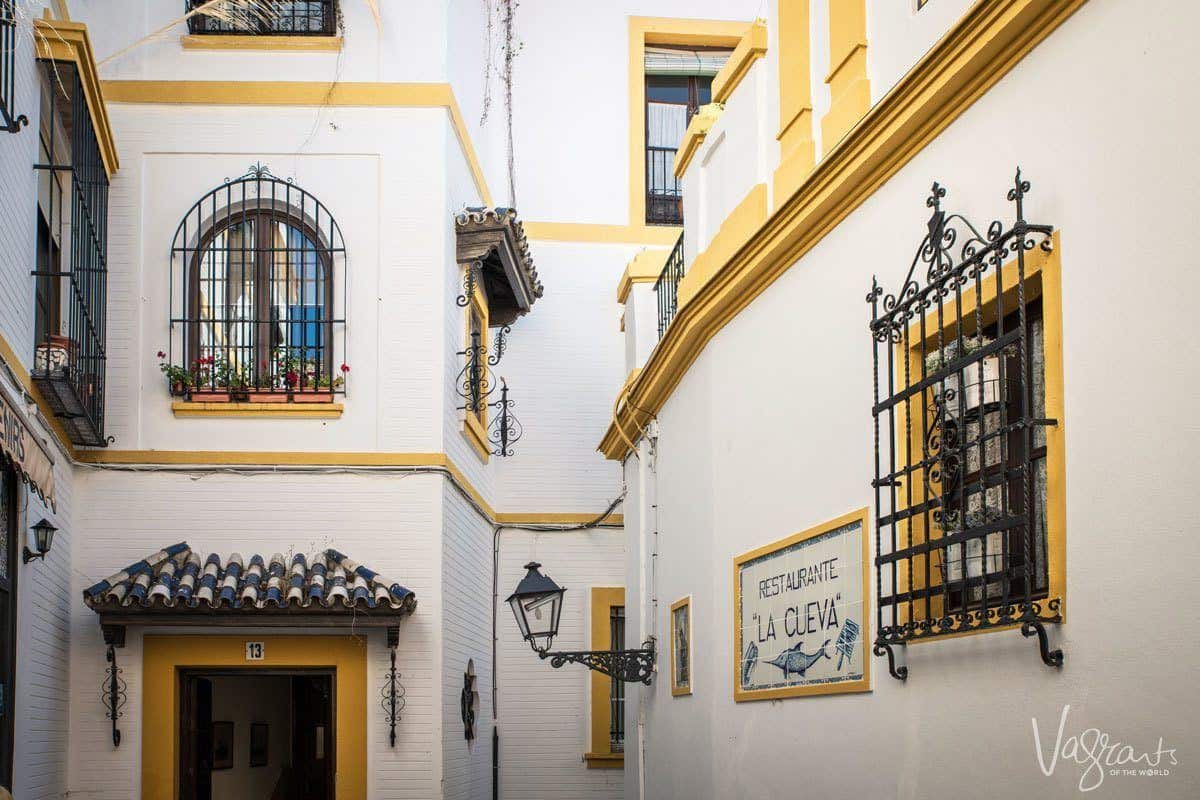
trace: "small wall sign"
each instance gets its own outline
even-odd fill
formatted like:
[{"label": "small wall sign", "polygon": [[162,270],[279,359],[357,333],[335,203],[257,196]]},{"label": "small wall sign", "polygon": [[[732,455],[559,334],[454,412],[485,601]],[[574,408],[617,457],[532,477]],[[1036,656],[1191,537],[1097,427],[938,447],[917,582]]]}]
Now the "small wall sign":
[{"label": "small wall sign", "polygon": [[245,660],[250,661],[258,661],[264,659],[265,651],[265,646],[263,641],[247,641],[245,645]]},{"label": "small wall sign", "polygon": [[870,690],[868,650],[869,630],[866,595],[868,560],[866,533],[867,513],[865,508],[736,557],[734,564],[734,695],[737,702],[821,694],[861,692]]}]

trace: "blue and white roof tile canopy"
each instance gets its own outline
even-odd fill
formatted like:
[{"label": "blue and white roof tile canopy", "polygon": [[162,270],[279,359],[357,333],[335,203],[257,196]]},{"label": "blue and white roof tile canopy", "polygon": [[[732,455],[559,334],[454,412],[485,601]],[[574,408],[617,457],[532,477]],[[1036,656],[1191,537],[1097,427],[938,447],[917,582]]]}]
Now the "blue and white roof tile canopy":
[{"label": "blue and white roof tile canopy", "polygon": [[223,559],[214,553],[202,558],[184,542],[167,547],[84,590],[84,602],[97,613],[143,609],[174,609],[181,612],[222,610],[299,611],[375,611],[405,616],[417,606],[414,593],[395,581],[383,577],[332,548],[307,556],[298,553],[289,559],[277,552],[268,560],[256,554],[246,561],[236,552]]}]

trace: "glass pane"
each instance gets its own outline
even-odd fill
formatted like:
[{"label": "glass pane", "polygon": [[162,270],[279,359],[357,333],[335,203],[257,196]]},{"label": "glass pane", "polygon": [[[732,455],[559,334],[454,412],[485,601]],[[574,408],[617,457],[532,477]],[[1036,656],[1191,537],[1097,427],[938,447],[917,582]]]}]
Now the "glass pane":
[{"label": "glass pane", "polygon": [[648,102],[667,103],[685,106],[688,104],[688,76],[654,76],[646,78],[646,98]]},{"label": "glass pane", "polygon": [[217,233],[201,256],[199,267],[199,355],[202,360],[199,384],[226,385],[231,376],[254,371],[255,253],[254,219],[244,219]]},{"label": "glass pane", "polygon": [[[1043,320],[1039,317],[1030,322],[1029,346],[1032,377],[1032,413],[1034,418],[1045,418],[1045,366]],[[1046,446],[1046,429],[1042,426],[1034,426],[1033,431],[1034,448]]]},{"label": "glass pane", "polygon": [[303,231],[280,220],[272,220],[271,225],[271,252],[269,256],[271,283],[271,343],[273,376],[277,385],[295,389],[329,388],[331,384],[331,364],[325,338],[328,313],[326,298],[329,289],[316,244]]},{"label": "glass pane", "polygon": [[687,127],[687,105],[681,105],[653,102],[647,105],[647,146],[655,147],[677,148],[680,144]]},{"label": "glass pane", "polygon": [[9,507],[10,488],[9,483],[9,471],[0,456],[0,581],[8,582],[9,574],[9,566],[8,562],[9,544],[10,516],[15,511]]}]

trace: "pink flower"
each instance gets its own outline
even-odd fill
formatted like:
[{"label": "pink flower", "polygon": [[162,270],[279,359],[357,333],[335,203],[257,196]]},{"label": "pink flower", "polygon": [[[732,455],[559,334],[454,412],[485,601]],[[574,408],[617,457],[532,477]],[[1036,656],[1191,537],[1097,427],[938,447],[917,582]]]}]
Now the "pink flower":
[{"label": "pink flower", "polygon": [[167,354],[163,351],[159,350],[157,353],[157,357],[160,359],[165,359]]}]

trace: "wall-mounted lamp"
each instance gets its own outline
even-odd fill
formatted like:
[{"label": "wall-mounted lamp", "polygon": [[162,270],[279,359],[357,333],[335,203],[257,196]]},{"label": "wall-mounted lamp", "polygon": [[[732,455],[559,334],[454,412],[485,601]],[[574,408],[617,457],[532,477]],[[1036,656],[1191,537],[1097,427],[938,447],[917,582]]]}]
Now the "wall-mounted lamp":
[{"label": "wall-mounted lamp", "polygon": [[46,555],[51,549],[54,535],[58,528],[44,518],[32,527],[37,552],[31,551],[28,546],[24,547],[23,558],[24,564],[36,559],[44,559]]},{"label": "wall-mounted lamp", "polygon": [[627,650],[550,652],[549,649],[558,630],[565,590],[539,571],[541,565],[535,561],[525,565],[527,573],[507,600],[511,607],[523,637],[542,659],[550,658],[552,667],[558,668],[567,663],[579,663],[623,682],[638,682],[650,684],[654,669],[655,649],[653,640],[648,640],[641,649]]}]

